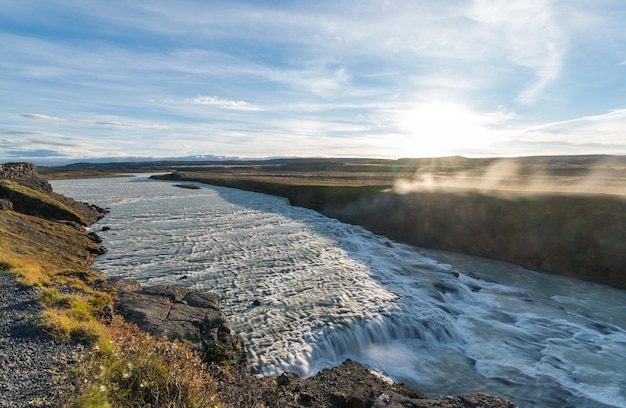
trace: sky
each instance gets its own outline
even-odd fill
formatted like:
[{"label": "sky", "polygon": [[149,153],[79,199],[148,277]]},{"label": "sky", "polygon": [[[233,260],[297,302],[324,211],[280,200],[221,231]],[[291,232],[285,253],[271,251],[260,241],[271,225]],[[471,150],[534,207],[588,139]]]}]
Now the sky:
[{"label": "sky", "polygon": [[105,157],[114,160],[194,156],[199,155],[246,158],[327,156],[336,157],[437,157],[455,155],[474,157],[580,154],[626,154],[626,13],[625,0],[333,0],[266,1],[158,0],[143,1],[111,0],[0,0],[0,162],[28,160],[36,163],[73,162]]}]

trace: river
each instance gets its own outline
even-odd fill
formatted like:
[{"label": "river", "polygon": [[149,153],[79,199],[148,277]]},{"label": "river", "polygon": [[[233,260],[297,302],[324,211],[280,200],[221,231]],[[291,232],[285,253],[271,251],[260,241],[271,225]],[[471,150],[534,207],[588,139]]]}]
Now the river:
[{"label": "river", "polygon": [[112,210],[109,215],[91,228],[102,237],[109,251],[93,264],[108,276],[134,278],[147,285],[176,284],[219,293],[233,329],[244,338],[254,374],[275,374],[288,370],[306,377],[351,357],[392,380],[408,383],[432,397],[481,391],[506,397],[521,407],[626,407],[626,292],[601,285],[530,271],[507,263],[407,246],[371,233],[361,227],[344,224],[307,209],[293,207],[283,198],[207,185],[198,190],[175,188],[172,182],[154,181],[143,175],[129,178],[52,181],[54,191]]}]

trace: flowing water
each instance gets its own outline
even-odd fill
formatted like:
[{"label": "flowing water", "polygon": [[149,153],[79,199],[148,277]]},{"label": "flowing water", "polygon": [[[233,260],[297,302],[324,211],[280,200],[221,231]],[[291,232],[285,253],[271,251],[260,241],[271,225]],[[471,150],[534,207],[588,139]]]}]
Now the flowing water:
[{"label": "flowing water", "polygon": [[[343,224],[307,209],[292,207],[282,198],[212,186],[196,190],[176,188],[171,182],[153,181],[142,176],[129,178],[62,181],[51,182],[56,192],[112,209],[109,215],[91,228],[102,236],[109,252],[97,259],[94,266],[109,275],[133,278],[145,284],[179,284],[219,293],[233,329],[245,339],[253,373],[276,374],[288,370],[307,376],[351,358],[397,381],[402,381],[433,396],[483,391],[503,396],[524,407],[626,407],[626,292],[600,285],[529,271],[506,263],[416,248],[394,242],[355,226]],[[103,225],[111,227],[111,231],[99,232]]]}]

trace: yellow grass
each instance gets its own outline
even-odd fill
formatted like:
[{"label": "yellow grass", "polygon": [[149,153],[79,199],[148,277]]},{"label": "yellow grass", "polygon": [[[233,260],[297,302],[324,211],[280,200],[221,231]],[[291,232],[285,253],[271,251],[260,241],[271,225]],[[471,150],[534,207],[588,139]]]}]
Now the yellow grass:
[{"label": "yellow grass", "polygon": [[17,254],[9,253],[2,253],[0,256],[0,269],[16,274],[18,282],[26,286],[34,286],[41,287],[50,285],[52,281],[50,275],[43,269],[41,265],[27,261]]}]

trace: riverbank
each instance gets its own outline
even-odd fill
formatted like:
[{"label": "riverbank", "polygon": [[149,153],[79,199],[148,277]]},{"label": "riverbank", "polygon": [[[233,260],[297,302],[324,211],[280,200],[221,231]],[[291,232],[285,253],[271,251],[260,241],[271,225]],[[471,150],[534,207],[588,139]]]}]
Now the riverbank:
[{"label": "riverbank", "polygon": [[533,270],[561,275],[611,286],[620,289],[626,289],[626,276],[621,272],[626,260],[626,200],[621,195],[597,194],[506,191],[500,190],[445,188],[424,189],[399,193],[389,186],[378,185],[347,186],[334,184],[328,179],[325,185],[301,185],[293,182],[261,181],[231,174],[225,179],[200,172],[174,172],[152,178],[166,180],[198,182],[287,197],[291,204],[312,209],[343,222],[362,226],[371,231],[397,241],[432,249],[444,250],[509,262]]},{"label": "riverbank", "polygon": [[476,158],[452,157],[412,159],[324,158],[281,159],[258,161],[189,162],[183,161],[89,164],[85,163],[41,169],[51,177],[79,175],[102,176],[118,173],[168,173],[155,178],[179,181],[199,182],[286,197],[295,205],[313,209],[341,221],[359,225],[395,240],[422,247],[451,251],[514,263],[527,268],[626,289],[626,278],[620,268],[626,261],[626,176],[626,156],[589,155],[585,156],[546,156],[510,158]]}]

